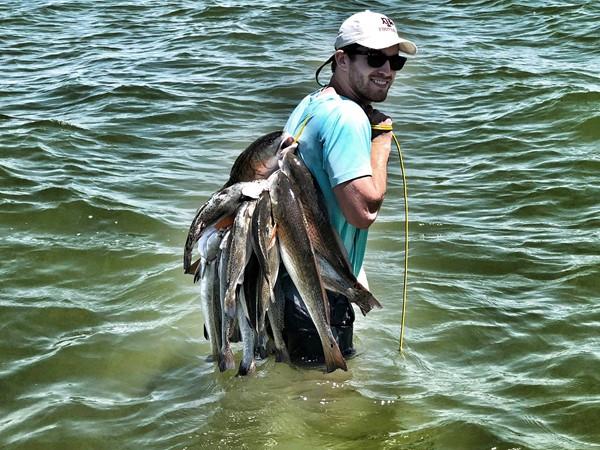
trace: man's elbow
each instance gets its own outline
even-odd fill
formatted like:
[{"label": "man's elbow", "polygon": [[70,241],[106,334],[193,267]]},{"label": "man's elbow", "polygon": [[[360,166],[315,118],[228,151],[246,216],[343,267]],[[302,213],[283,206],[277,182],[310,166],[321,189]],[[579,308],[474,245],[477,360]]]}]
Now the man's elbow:
[{"label": "man's elbow", "polygon": [[358,216],[347,221],[350,223],[350,224],[359,229],[366,229],[375,221],[376,215],[377,214],[370,214],[367,216]]},{"label": "man's elbow", "polygon": [[376,199],[364,205],[364,207],[357,210],[350,216],[352,217],[346,217],[349,223],[357,228],[362,229],[368,229],[375,220],[378,214],[379,209],[383,201],[383,197],[379,199]]}]

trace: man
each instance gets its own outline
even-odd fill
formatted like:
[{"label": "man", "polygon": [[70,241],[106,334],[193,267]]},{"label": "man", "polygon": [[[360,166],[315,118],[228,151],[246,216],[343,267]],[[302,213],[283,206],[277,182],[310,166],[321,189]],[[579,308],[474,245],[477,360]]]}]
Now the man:
[{"label": "man", "polygon": [[[371,125],[383,124],[391,126],[391,119],[374,109],[370,103],[384,101],[396,75],[406,61],[406,57],[415,55],[417,51],[415,44],[398,36],[394,22],[386,15],[365,11],[350,16],[340,27],[335,44],[335,52],[317,71],[317,82],[319,71],[330,62],[333,73],[328,85],[304,98],[291,114],[284,129],[295,137],[302,129],[299,141],[299,153],[321,189],[332,225],[339,235],[346,249],[355,274],[366,285],[362,264],[366,248],[367,230],[376,217],[386,192],[388,159],[391,148],[391,132],[372,132]],[[319,338],[304,306],[289,278],[283,277],[282,286],[286,294],[285,333],[291,358],[302,361],[321,361],[323,357]],[[332,331],[344,355],[353,355],[352,332],[354,313],[348,299],[328,292]]]}]

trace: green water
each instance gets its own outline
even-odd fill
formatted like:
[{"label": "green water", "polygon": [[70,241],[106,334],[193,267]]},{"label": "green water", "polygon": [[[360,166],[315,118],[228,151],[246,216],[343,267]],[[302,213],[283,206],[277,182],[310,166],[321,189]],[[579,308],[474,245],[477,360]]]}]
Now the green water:
[{"label": "green water", "polygon": [[[351,2],[181,1],[7,1],[0,5],[0,444],[0,449],[189,449],[212,448],[600,449],[600,110],[600,3],[591,0],[570,2],[520,1]],[[255,137],[283,126],[290,111],[305,94],[315,89],[314,70],[329,56],[337,28],[345,16],[368,7],[393,17],[403,35],[416,42],[421,53],[400,72],[383,110],[393,117],[407,167],[410,207],[409,301],[404,355],[399,355],[403,248],[402,187],[397,156],[390,163],[390,184],[383,210],[371,231],[366,266],[372,290],[385,307],[357,320],[355,336],[359,356],[349,361],[349,371],[330,374],[264,361],[253,378],[221,374],[206,358],[211,349],[203,334],[197,287],[182,272],[181,258],[187,230],[197,207],[224,182],[235,156]]]}]

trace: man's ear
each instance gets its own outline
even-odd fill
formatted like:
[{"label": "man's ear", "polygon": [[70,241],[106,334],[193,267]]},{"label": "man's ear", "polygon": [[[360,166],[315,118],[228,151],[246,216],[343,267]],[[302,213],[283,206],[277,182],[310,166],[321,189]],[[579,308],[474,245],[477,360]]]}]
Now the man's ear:
[{"label": "man's ear", "polygon": [[335,59],[337,67],[342,69],[344,71],[348,71],[349,55],[342,50],[337,50],[335,53]]}]

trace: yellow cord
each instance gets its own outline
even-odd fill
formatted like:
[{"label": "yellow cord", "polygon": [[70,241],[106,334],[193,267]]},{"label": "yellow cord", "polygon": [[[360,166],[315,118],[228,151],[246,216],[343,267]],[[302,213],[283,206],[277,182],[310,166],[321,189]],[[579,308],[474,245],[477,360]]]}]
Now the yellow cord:
[{"label": "yellow cord", "polygon": [[[401,329],[399,345],[399,351],[403,352],[403,347],[407,299],[408,258],[409,236],[408,203],[408,198],[407,185],[404,162],[399,142],[394,134],[392,132],[392,136],[396,145],[400,161],[401,174],[403,182],[404,196],[405,223],[404,232],[405,236],[404,257],[403,297],[401,321]],[[383,124],[381,125],[373,125],[372,130],[392,131],[392,125]]]},{"label": "yellow cord", "polygon": [[312,118],[314,116],[310,115],[306,117],[300,125],[300,127],[296,135],[293,137],[294,143],[297,143],[304,130],[308,123]]}]

